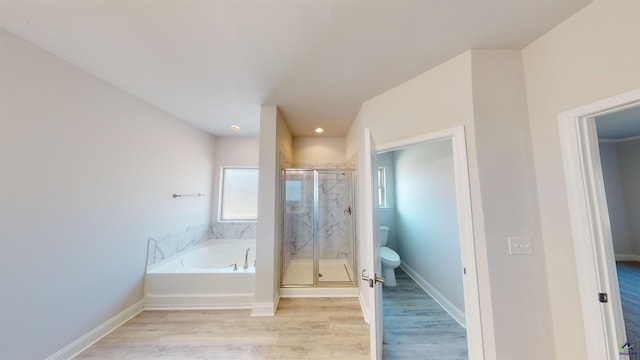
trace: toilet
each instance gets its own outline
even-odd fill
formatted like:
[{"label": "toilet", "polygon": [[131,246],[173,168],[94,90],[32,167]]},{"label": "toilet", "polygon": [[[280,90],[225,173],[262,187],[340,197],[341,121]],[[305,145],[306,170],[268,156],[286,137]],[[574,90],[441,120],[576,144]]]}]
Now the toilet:
[{"label": "toilet", "polygon": [[381,261],[382,275],[385,280],[384,285],[389,286],[397,286],[394,270],[401,264],[400,256],[393,250],[387,247],[386,246],[388,238],[389,228],[388,226],[380,226],[379,232],[380,252]]}]

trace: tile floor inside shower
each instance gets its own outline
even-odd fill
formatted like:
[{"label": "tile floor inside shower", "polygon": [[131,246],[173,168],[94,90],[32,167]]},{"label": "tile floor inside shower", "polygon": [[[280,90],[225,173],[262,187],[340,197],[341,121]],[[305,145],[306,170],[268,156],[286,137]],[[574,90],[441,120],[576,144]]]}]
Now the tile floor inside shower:
[{"label": "tile floor inside shower", "polygon": [[[319,259],[319,282],[353,282],[354,280],[352,269],[346,259]],[[313,260],[309,259],[303,259],[301,260],[291,260],[285,272],[283,280],[283,285],[297,285],[314,284]]]}]

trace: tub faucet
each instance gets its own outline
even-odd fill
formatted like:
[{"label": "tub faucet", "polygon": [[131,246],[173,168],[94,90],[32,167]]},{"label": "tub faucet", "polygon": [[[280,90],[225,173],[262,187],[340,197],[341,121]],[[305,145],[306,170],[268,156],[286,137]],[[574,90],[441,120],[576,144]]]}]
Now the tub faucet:
[{"label": "tub faucet", "polygon": [[248,256],[250,249],[250,247],[247,247],[245,252],[245,256],[244,260],[243,269],[247,269],[248,267]]}]

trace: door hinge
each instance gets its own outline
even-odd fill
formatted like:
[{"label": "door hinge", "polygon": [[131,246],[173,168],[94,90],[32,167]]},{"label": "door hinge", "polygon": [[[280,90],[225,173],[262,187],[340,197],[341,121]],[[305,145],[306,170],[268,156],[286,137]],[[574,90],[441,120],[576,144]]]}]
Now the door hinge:
[{"label": "door hinge", "polygon": [[602,303],[607,303],[608,301],[608,294],[606,293],[599,293],[599,301]]}]

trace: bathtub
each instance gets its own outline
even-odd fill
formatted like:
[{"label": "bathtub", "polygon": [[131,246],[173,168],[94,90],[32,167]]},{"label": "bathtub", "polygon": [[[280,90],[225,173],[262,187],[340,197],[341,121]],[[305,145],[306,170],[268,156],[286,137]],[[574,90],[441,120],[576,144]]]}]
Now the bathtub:
[{"label": "bathtub", "polygon": [[[255,240],[223,240],[214,239],[205,242],[197,246],[163,261],[148,267],[145,278],[145,309],[235,309],[252,308],[254,299],[255,259]],[[243,268],[246,248],[250,248],[247,269]],[[237,264],[237,270],[233,268],[232,264]]]}]

